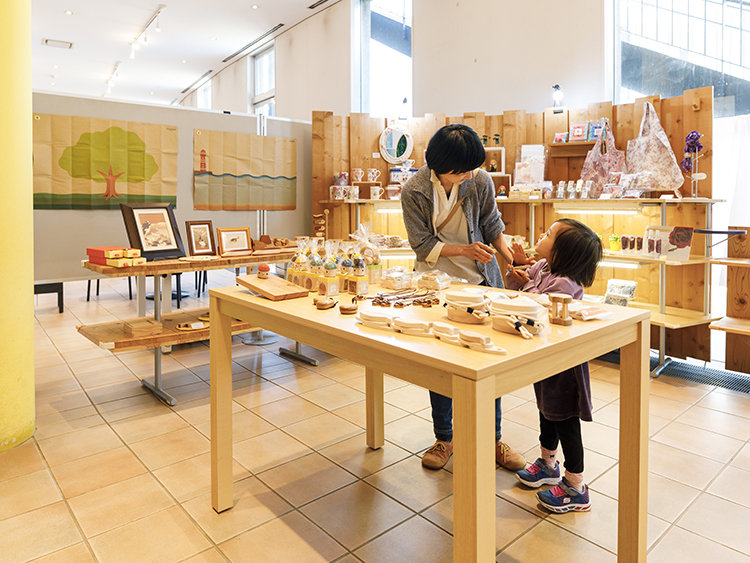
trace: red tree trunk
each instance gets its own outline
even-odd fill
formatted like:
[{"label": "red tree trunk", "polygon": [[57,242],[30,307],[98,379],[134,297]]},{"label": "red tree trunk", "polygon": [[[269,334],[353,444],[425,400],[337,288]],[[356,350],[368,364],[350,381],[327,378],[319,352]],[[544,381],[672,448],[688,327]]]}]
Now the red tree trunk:
[{"label": "red tree trunk", "polygon": [[100,174],[105,178],[106,182],[106,188],[105,193],[99,195],[99,197],[105,197],[107,201],[112,197],[120,198],[120,196],[116,190],[116,181],[123,173],[118,174],[114,175],[112,170],[112,166],[110,165],[108,174],[98,170],[96,171]]}]

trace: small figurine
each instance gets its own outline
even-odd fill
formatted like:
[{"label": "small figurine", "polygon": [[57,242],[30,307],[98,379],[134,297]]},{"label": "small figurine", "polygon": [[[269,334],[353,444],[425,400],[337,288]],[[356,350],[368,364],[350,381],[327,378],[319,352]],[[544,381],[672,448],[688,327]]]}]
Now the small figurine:
[{"label": "small figurine", "polygon": [[270,271],[270,267],[267,263],[263,263],[258,266],[257,278],[260,279],[268,279],[268,278]]},{"label": "small figurine", "polygon": [[497,161],[493,159],[493,160],[490,161],[490,165],[489,172],[497,172]]},{"label": "small figurine", "polygon": [[366,264],[364,259],[360,256],[356,256],[353,261],[353,267],[352,274],[358,277],[366,275]]}]

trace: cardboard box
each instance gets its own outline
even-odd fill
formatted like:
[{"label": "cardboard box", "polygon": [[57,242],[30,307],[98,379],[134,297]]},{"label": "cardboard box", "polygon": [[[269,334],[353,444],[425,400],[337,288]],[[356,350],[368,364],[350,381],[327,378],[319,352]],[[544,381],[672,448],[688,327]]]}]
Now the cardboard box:
[{"label": "cardboard box", "polygon": [[152,318],[140,318],[124,322],[124,331],[128,336],[137,337],[141,337],[161,334],[163,328],[161,323]]},{"label": "cardboard box", "polygon": [[123,257],[130,258],[142,257],[141,256],[141,249],[127,248],[124,252]]},{"label": "cardboard box", "polygon": [[131,267],[133,266],[133,258],[107,258],[106,261],[106,265],[120,268]]},{"label": "cardboard box", "polygon": [[147,263],[147,259],[144,257],[136,257],[132,259],[133,263],[132,265],[135,266],[145,265]]},{"label": "cardboard box", "polygon": [[[89,257],[106,258],[121,258],[126,256],[125,253],[128,249],[124,247],[112,246],[107,247],[91,247],[86,249],[86,252]],[[91,262],[95,264],[99,262]]]}]

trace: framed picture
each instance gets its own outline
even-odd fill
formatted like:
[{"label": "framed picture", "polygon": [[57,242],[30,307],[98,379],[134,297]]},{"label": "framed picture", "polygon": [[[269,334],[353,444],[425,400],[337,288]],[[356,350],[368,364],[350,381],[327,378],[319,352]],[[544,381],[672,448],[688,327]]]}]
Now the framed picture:
[{"label": "framed picture", "polygon": [[216,255],[217,251],[213,231],[212,223],[209,219],[208,221],[186,221],[188,247],[188,251],[191,256],[210,255]]},{"label": "framed picture", "polygon": [[141,254],[149,260],[154,260],[183,257],[185,253],[174,215],[172,205],[168,203],[134,203],[128,204],[120,203],[130,246],[141,250]]},{"label": "framed picture", "polygon": [[218,244],[219,251],[221,255],[244,254],[250,254],[252,250],[252,241],[248,227],[240,227],[236,228],[217,228]]}]

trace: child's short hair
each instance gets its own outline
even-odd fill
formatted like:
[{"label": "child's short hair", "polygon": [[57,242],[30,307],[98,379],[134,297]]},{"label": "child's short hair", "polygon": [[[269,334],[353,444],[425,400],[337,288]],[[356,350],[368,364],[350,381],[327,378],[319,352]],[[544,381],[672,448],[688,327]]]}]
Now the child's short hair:
[{"label": "child's short hair", "polygon": [[590,287],[594,282],[598,264],[602,259],[603,253],[601,240],[588,226],[574,219],[563,218],[556,221],[564,224],[565,228],[559,231],[554,241],[549,262],[550,273],[567,277],[584,287]]},{"label": "child's short hair", "polygon": [[480,167],[486,160],[485,150],[477,133],[469,127],[463,124],[450,124],[439,129],[429,141],[425,156],[428,167],[437,174],[445,174],[450,173],[461,174]]}]

